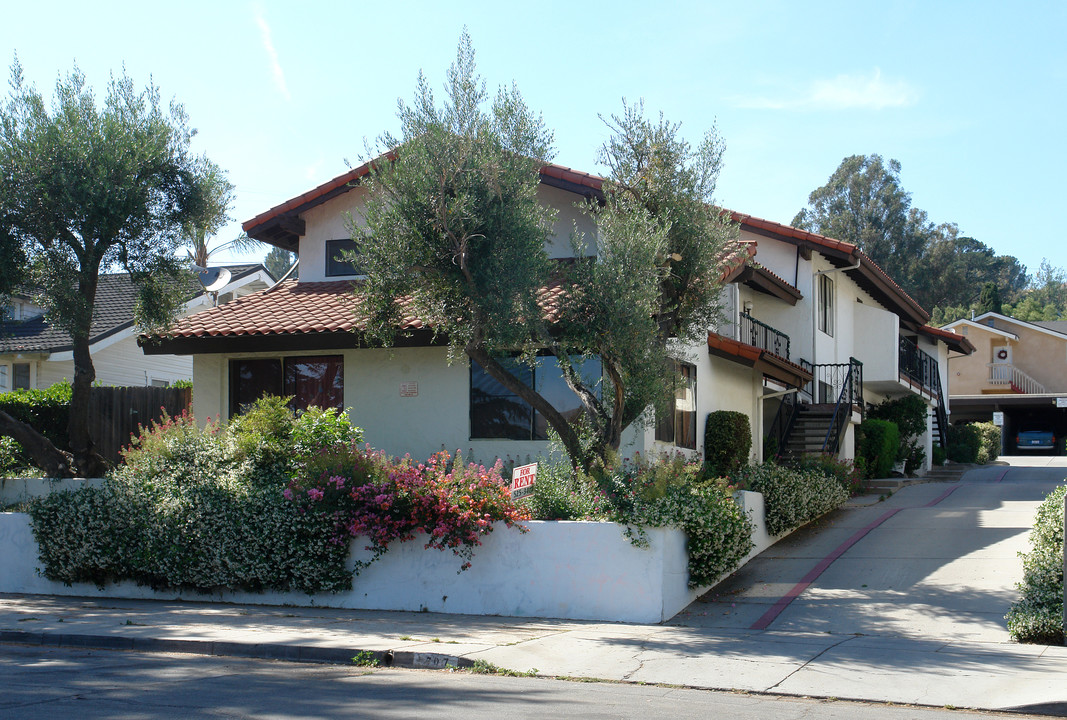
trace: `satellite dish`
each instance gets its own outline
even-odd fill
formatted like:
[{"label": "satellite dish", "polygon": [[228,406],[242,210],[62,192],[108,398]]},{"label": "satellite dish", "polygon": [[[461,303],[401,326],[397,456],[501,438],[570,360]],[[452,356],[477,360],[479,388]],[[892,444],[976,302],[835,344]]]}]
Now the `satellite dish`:
[{"label": "satellite dish", "polygon": [[193,265],[193,269],[197,272],[198,279],[206,292],[216,292],[227,285],[231,278],[231,272],[225,268],[207,268]]}]

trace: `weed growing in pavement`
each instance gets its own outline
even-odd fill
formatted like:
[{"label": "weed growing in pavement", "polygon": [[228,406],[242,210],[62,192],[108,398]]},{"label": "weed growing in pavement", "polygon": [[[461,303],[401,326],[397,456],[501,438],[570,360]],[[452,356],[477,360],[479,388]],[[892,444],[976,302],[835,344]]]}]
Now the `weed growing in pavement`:
[{"label": "weed growing in pavement", "polygon": [[357,666],[366,667],[380,667],[380,661],[376,655],[370,651],[361,651],[352,658],[352,663]]}]

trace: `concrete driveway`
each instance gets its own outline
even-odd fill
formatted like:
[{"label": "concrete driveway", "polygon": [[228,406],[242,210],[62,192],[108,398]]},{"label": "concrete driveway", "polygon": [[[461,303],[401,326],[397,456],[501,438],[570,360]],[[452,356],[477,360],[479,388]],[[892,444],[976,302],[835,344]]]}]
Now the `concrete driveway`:
[{"label": "concrete driveway", "polygon": [[1010,641],[1003,616],[1016,596],[1015,585],[1022,577],[1018,552],[1027,549],[1027,537],[1035,510],[1044,497],[1067,477],[1067,457],[1011,457],[999,464],[972,469],[957,483],[931,483],[906,486],[885,501],[867,495],[773,546],[673,619],[671,624],[693,627],[891,637],[914,639],[1001,643]]}]

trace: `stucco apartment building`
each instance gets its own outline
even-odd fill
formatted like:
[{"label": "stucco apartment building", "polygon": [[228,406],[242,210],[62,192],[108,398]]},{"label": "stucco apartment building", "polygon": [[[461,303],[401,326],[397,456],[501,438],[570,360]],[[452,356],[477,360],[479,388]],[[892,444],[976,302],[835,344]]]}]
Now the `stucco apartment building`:
[{"label": "stucco apartment building", "polygon": [[[713,410],[738,410],[751,418],[754,460],[764,460],[789,446],[853,457],[855,429],[869,404],[908,393],[920,395],[930,408],[926,444],[935,443],[945,424],[948,352],[970,352],[966,338],[927,326],[929,315],[855,245],[735,212],[740,238],[721,268],[726,321],[708,332],[707,345],[676,348],[683,381],[670,416],[625,431],[622,452],[700,451],[706,415]],[[474,363],[449,361],[420,318],[405,319],[406,340],[393,350],[364,346],[353,296],[359,284],[358,269],[340,260],[339,252],[351,246],[346,218],[358,216],[367,191],[358,183],[369,168],[362,165],[243,223],[249,236],[299,254],[300,278],[184,319],[164,335],[143,343],[145,353],[193,355],[195,416],[227,418],[263,392],[294,395],[297,405],[324,404],[347,409],[369,443],[390,453],[424,457],[443,448],[472,450],[476,459],[536,457],[547,449],[543,420],[519,399],[511,396]],[[602,178],[556,165],[541,168],[539,199],[558,210],[557,224],[544,249],[551,258],[565,258],[571,253],[571,228],[596,236],[592,221],[576,209],[576,203],[600,197]],[[552,357],[546,357],[531,372],[530,380],[563,412],[576,412],[580,404],[563,382]]]}]

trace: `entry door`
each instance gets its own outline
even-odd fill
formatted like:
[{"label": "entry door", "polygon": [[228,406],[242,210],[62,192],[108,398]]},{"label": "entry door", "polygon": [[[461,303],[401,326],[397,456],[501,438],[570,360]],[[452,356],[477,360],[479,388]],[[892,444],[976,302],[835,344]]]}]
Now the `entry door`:
[{"label": "entry door", "polygon": [[1012,349],[1009,345],[993,346],[993,367],[992,380],[1005,383],[1010,382],[1011,378],[1012,354]]}]

